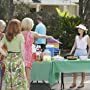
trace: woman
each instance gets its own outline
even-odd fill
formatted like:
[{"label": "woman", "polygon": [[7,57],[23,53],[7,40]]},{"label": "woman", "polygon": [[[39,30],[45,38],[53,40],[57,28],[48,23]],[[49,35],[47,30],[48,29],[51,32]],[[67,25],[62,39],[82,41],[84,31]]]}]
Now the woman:
[{"label": "woman", "polygon": [[0,47],[0,49],[3,44],[5,44],[6,45],[8,49],[8,53],[6,53],[2,52],[3,55],[7,57],[6,58],[4,61],[5,67],[5,72],[4,79],[5,83],[4,87],[5,85],[5,90],[29,90],[28,87],[27,79],[26,78],[25,69],[24,62],[22,56],[23,49],[24,39],[23,35],[19,32],[21,32],[21,25],[20,21],[16,19],[12,19],[9,23],[7,28],[6,33],[2,40],[1,39]]},{"label": "woman", "polygon": [[[89,36],[87,34],[88,29],[84,25],[80,24],[80,25],[76,26],[77,29],[78,29],[78,35],[76,35],[74,44],[71,51],[70,54],[72,54],[75,49],[75,53],[74,53],[74,56],[80,57],[80,56],[88,56],[90,54],[90,40],[89,40]],[[78,86],[78,88],[81,88],[84,87],[85,73],[84,72],[83,73],[81,73],[81,77],[82,77],[80,85]],[[75,73],[73,74],[73,82],[72,85],[70,86],[70,88],[73,88],[76,87],[76,79],[77,79],[77,74]],[[88,46],[88,50],[87,50],[87,46]],[[87,51],[88,51],[88,52]]]},{"label": "woman", "polygon": [[0,20],[0,41],[2,39],[4,35],[3,31],[5,30],[6,24],[3,20]]},{"label": "woman", "polygon": [[[3,62],[4,57],[0,52],[0,90],[1,90],[2,86],[2,82],[4,74],[5,68],[5,66]],[[2,38],[3,38],[4,34],[3,32],[6,26],[6,23],[2,20],[0,20],[0,42]],[[4,46],[1,48],[5,50],[4,47]]]},{"label": "woman", "polygon": [[32,19],[30,18],[24,18],[22,21],[21,27],[22,25],[23,34],[25,39],[24,50],[24,57],[26,72],[27,79],[29,84],[30,82],[30,72],[32,65],[33,60],[32,57],[32,44],[34,43],[34,39],[41,38],[54,38],[52,36],[48,36],[39,34],[35,32],[31,31],[34,25],[34,23]]}]

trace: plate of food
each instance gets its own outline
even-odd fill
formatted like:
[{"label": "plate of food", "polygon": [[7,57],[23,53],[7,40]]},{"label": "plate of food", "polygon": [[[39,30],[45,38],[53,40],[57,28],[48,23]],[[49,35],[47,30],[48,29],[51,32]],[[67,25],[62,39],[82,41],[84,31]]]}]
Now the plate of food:
[{"label": "plate of food", "polygon": [[77,60],[78,58],[78,57],[71,55],[67,55],[63,57],[66,59],[71,60]]}]

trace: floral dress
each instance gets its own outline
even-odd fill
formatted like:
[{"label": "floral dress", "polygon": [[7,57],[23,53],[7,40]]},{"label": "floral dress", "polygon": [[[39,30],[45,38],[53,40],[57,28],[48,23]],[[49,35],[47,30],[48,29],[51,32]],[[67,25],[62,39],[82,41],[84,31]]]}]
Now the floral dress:
[{"label": "floral dress", "polygon": [[33,61],[32,56],[32,45],[34,41],[34,36],[33,38],[32,32],[30,32],[24,31],[23,34],[25,39],[24,50],[24,57],[25,67],[31,68],[32,66]]},{"label": "floral dress", "polygon": [[22,58],[21,49],[21,45],[24,44],[24,38],[22,34],[20,34],[15,37],[14,38],[11,42],[8,42],[6,38],[6,36],[3,38],[1,42],[6,44],[8,48],[8,54],[5,60],[4,59],[5,69],[5,74],[3,80],[5,83],[4,84],[5,88],[2,90],[6,89],[4,90],[29,90],[28,87],[28,85],[25,72],[25,67],[24,62]]}]

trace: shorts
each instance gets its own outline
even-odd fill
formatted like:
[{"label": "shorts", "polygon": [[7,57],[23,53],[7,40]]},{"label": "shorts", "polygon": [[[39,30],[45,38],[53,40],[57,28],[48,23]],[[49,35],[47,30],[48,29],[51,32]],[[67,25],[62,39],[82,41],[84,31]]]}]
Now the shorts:
[{"label": "shorts", "polygon": [[74,56],[78,56],[76,57],[83,56],[87,56],[87,50],[85,49],[76,49],[75,54],[74,52]]}]

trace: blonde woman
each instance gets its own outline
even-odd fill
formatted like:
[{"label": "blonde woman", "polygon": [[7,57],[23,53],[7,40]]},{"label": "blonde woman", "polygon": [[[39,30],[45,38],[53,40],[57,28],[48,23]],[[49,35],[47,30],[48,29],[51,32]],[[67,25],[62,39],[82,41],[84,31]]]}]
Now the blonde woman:
[{"label": "blonde woman", "polygon": [[28,82],[29,85],[30,81],[30,72],[32,65],[33,60],[32,57],[32,45],[34,41],[34,39],[39,38],[54,38],[52,36],[42,35],[35,32],[31,31],[34,25],[34,23],[32,19],[30,18],[25,18],[22,20],[21,27],[22,25],[23,34],[25,39],[24,50],[24,58],[26,70],[26,74]]},{"label": "blonde woman", "polygon": [[2,39],[4,35],[3,31],[5,30],[6,25],[5,21],[1,20],[0,21],[0,41]]},{"label": "blonde woman", "polygon": [[[5,55],[5,53],[2,54],[1,52],[0,54],[0,67],[1,71],[0,69],[1,74],[0,75],[0,90],[1,90],[2,86],[2,82],[4,74],[5,68],[5,66],[3,62],[4,57],[3,54]],[[3,32],[6,26],[6,23],[2,20],[0,20],[0,40],[3,38],[4,34]],[[2,51],[4,51],[0,49],[0,52]]]}]

